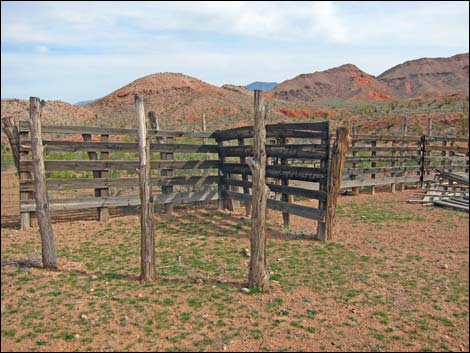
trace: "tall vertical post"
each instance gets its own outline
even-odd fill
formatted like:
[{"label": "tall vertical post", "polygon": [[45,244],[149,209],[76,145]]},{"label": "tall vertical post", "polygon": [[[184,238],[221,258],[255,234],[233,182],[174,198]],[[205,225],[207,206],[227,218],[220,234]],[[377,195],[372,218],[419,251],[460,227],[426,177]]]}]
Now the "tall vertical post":
[{"label": "tall vertical post", "polygon": [[[248,200],[244,202],[245,212],[246,217],[251,215],[251,200]],[[241,172],[242,180],[246,182],[248,181],[248,177],[246,172]],[[242,138],[238,138],[238,143],[239,147],[244,145],[244,139]],[[243,193],[245,194],[249,194],[249,187],[248,187],[243,186]],[[246,161],[246,157],[240,157],[240,163],[245,165]]]},{"label": "tall vertical post", "polygon": [[[205,132],[206,132],[207,128],[206,127],[206,116],[204,112],[202,115],[202,131]],[[208,140],[207,137],[204,137],[203,140],[204,144],[207,144]]]},{"label": "tall vertical post", "polygon": [[344,172],[344,168],[349,145],[349,130],[344,127],[336,129],[336,139],[332,150],[330,164],[329,164],[327,196],[327,205],[325,219],[325,225],[324,229],[325,233],[318,237],[322,240],[333,240],[333,222],[335,217],[337,200],[339,193],[342,177]]},{"label": "tall vertical post", "polygon": [[[355,140],[357,137],[357,128],[355,125],[352,129],[352,143],[351,141],[352,146],[355,146],[356,145],[356,141]],[[359,195],[360,191],[360,188],[358,187],[353,187],[352,190],[353,195]],[[359,154],[358,153],[354,151],[353,153],[352,151],[352,156],[355,157]],[[356,163],[352,163],[352,168],[356,168],[358,164]],[[355,180],[356,179],[356,175],[351,176],[351,180]]]},{"label": "tall vertical post", "polygon": [[51,221],[47,190],[45,171],[45,166],[43,154],[43,149],[41,123],[41,115],[43,103],[37,97],[30,97],[30,120],[29,120],[31,136],[31,144],[33,168],[36,210],[41,238],[42,252],[42,259],[44,268],[51,269],[56,269],[57,265],[55,249],[55,244]]},{"label": "tall vertical post", "polygon": [[262,91],[255,89],[254,96],[254,131],[253,158],[247,157],[247,163],[251,170],[253,179],[252,188],[251,230],[250,237],[251,254],[249,266],[248,283],[249,287],[261,290],[267,289],[268,285],[266,269],[266,257],[265,253],[266,243],[266,236],[265,232],[266,224],[266,206],[268,189],[266,185],[266,131],[265,127],[266,111],[263,98]]},{"label": "tall vertical post", "polygon": [[[328,167],[328,163],[331,157],[330,150],[330,133],[329,122],[328,120],[327,129],[327,138],[321,138],[321,145],[326,145],[327,153],[326,152],[327,159],[320,162],[320,167],[328,172],[329,172]],[[328,232],[327,229],[326,216],[324,221],[318,221],[317,232],[317,239],[322,241],[326,241]],[[319,190],[328,193],[328,178],[322,180],[319,184]],[[319,209],[324,210],[326,215],[326,211],[328,206],[328,199],[324,200],[319,200]]]},{"label": "tall vertical post", "polygon": [[[107,222],[109,219],[109,209],[106,207],[102,207],[98,208],[98,217],[100,222]],[[108,197],[109,195],[109,188],[100,188],[99,191],[100,197]],[[100,160],[109,160],[109,152],[105,151],[101,151],[100,156]],[[102,134],[100,137],[100,141],[103,142],[109,142],[109,135],[107,134]],[[108,170],[104,170],[100,172],[100,177],[103,178],[107,178],[108,176]]]},{"label": "tall vertical post", "polygon": [[137,119],[139,154],[139,174],[140,188],[141,210],[141,270],[140,281],[143,283],[148,282],[153,280],[155,276],[155,251],[154,228],[154,207],[150,181],[150,155],[149,142],[147,136],[147,130],[143,100],[140,95],[135,95],[135,106]]},{"label": "tall vertical post", "polygon": [[[402,127],[402,139],[401,146],[404,147],[406,146],[406,140],[408,125],[408,119],[405,115],[403,118]],[[404,191],[405,189],[405,183],[402,183],[401,186],[401,191]],[[403,167],[405,164],[401,159],[400,163],[400,167]],[[403,151],[400,151],[400,156],[402,159],[404,155]]]},{"label": "tall vertical post", "polygon": [[[283,222],[283,226],[287,228],[290,226],[290,215],[287,211],[282,213]],[[289,184],[289,178],[285,177],[281,179],[281,185],[286,186],[290,185]],[[284,192],[281,196],[281,200],[284,202],[289,202],[289,194],[284,194]],[[286,145],[288,141],[286,137],[280,137],[279,141],[281,145]],[[286,166],[287,166],[288,162],[287,158],[281,158],[280,163],[281,161],[281,165]]]},{"label": "tall vertical post", "polygon": [[[21,161],[25,161],[29,160],[29,151],[25,150],[21,148],[21,142],[28,139],[30,133],[26,132],[19,132],[19,158],[20,162],[19,165],[21,168]],[[31,220],[32,212],[26,211],[20,211],[20,228],[24,230],[31,228]],[[21,171],[20,167],[19,177],[20,183],[23,181],[28,181],[32,180],[32,176],[31,172],[27,171]],[[20,191],[20,202],[28,200],[33,199],[33,193],[29,191]]]},{"label": "tall vertical post", "polygon": [[426,145],[426,135],[422,135],[420,141],[420,151],[421,155],[420,162],[420,176],[419,187],[422,188],[423,188],[424,183],[425,165]]},{"label": "tall vertical post", "polygon": [[[371,156],[374,158],[377,156],[377,152],[375,148],[377,145],[377,141],[373,140],[371,144],[372,148]],[[376,186],[372,184],[371,189],[371,194],[374,195],[375,195]],[[377,165],[375,161],[372,161],[371,166],[372,169],[376,168],[376,164]],[[374,180],[376,179],[376,174],[374,173],[371,174],[371,179]]]}]

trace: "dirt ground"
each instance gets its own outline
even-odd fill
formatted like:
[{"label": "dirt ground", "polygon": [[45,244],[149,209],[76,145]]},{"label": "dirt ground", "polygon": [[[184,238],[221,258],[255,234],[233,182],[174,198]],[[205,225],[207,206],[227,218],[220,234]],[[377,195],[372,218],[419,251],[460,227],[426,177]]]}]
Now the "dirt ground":
[{"label": "dirt ground", "polygon": [[140,252],[140,225],[138,215],[115,216],[105,225],[92,220],[66,222],[64,218],[53,226],[60,270],[53,272],[18,264],[6,265],[6,261],[18,260],[34,262],[40,260],[40,240],[37,228],[23,232],[12,227],[1,228],[2,283],[1,292],[1,351],[347,351],[469,351],[469,219],[467,213],[406,203],[407,199],[416,198],[414,190],[402,192],[340,197],[333,240],[325,244],[311,239],[316,227],[315,222],[293,216],[290,229],[282,230],[280,212],[269,212],[267,250],[271,289],[266,293],[241,293],[247,274],[248,259],[242,250],[249,247],[250,222],[241,209],[233,213],[220,212],[208,207],[177,208],[172,218],[157,213],[155,226],[158,280],[144,286],[138,283]]}]

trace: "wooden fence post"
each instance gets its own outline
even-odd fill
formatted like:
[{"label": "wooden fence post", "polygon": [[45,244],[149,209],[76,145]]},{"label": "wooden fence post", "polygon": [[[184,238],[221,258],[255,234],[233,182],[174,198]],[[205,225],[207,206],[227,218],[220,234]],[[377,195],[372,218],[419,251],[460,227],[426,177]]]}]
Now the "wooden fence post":
[{"label": "wooden fence post", "polygon": [[[109,217],[109,213],[108,208],[104,207],[98,207],[97,210],[98,220],[101,222],[107,222]],[[108,189],[103,189],[95,188],[94,193],[95,197],[108,196]],[[93,170],[93,178],[101,178],[107,176],[108,172],[104,171]],[[88,156],[90,160],[98,160],[98,153],[95,151],[88,152]],[[82,134],[82,139],[86,142],[92,141],[92,134]],[[103,156],[103,153],[108,157],[110,152],[101,152],[101,159],[109,159]],[[103,136],[109,136],[107,135],[102,135],[101,140],[103,142],[107,142],[108,138]]]},{"label": "wooden fence post", "polygon": [[[357,136],[358,135],[357,128],[355,125],[352,129],[352,135],[353,141],[352,142],[352,146],[356,146],[356,142],[354,140]],[[353,195],[357,196],[360,192],[360,188],[358,187],[353,187],[352,190]],[[352,152],[352,156],[355,157],[359,154],[356,152]],[[352,168],[356,168],[357,167],[357,163],[352,163]],[[351,179],[351,180],[355,180],[357,176],[353,175]]]},{"label": "wooden fence post", "polygon": [[[374,195],[375,195],[376,186],[372,184],[371,189],[371,194]],[[377,152],[376,149],[373,149],[371,153],[372,158],[373,158],[377,156]],[[371,143],[372,148],[376,147],[377,145],[377,141],[373,140]],[[376,164],[377,165],[375,161],[374,160],[371,164],[371,168],[376,168]],[[375,173],[372,173],[371,175],[371,179],[375,181],[376,177]]]},{"label": "wooden fence post", "polygon": [[[405,115],[403,118],[402,127],[402,141],[401,146],[404,147],[405,147],[406,143],[406,139],[408,126],[408,119]],[[405,189],[405,183],[401,183],[401,191],[404,191]],[[400,167],[406,166],[405,165],[405,164],[401,159],[400,163]],[[403,151],[400,151],[400,156],[402,159],[404,154]]]},{"label": "wooden fence post", "polygon": [[150,153],[147,135],[147,130],[143,100],[140,95],[135,95],[135,106],[137,119],[139,146],[139,172],[140,188],[141,210],[141,270],[140,281],[143,283],[151,281],[155,278],[155,251],[154,228],[154,207],[151,189],[150,174]]},{"label": "wooden fence post", "polygon": [[44,268],[56,270],[57,266],[54,237],[52,228],[47,191],[43,150],[41,124],[41,113],[44,102],[40,102],[39,98],[34,97],[30,97],[30,118],[31,146],[33,166],[34,184],[36,206],[36,210],[41,238],[42,252],[42,260]]},{"label": "wooden fence post", "polygon": [[14,122],[12,117],[6,117],[1,120],[2,124],[2,128],[6,135],[8,139],[12,153],[14,161],[14,163],[18,173],[19,173],[19,136],[18,129]]},{"label": "wooden fence post", "polygon": [[[245,211],[246,216],[250,216],[251,214],[251,200],[246,200],[248,201],[244,201]],[[246,172],[242,172],[242,180],[246,182],[248,181],[248,177]],[[244,143],[244,139],[242,138],[238,138],[238,145],[243,147]],[[244,157],[240,157],[240,161],[241,165],[246,163],[246,158]],[[249,194],[249,187],[243,187],[243,191],[245,194]]]},{"label": "wooden fence post", "polygon": [[[326,212],[328,205],[328,199],[324,200],[319,200],[319,209],[325,210],[325,217],[324,221],[319,221],[317,227],[317,240],[327,241],[327,235]],[[330,150],[330,143],[331,139],[330,136],[330,132],[329,121],[328,124],[328,138],[322,138],[320,143],[327,146],[327,160],[321,160],[320,167],[328,171],[329,165],[328,163],[330,160],[331,155]],[[324,178],[319,184],[319,190],[328,193],[328,180]]]},{"label": "wooden fence post", "polygon": [[266,236],[265,232],[266,222],[266,209],[268,190],[266,183],[266,130],[265,125],[266,113],[266,109],[264,105],[262,91],[255,89],[254,96],[254,127],[253,158],[247,157],[246,160],[252,172],[252,197],[251,230],[250,239],[251,253],[249,266],[248,283],[249,287],[261,290],[267,289],[268,285],[266,269],[266,256],[265,252],[266,244]]},{"label": "wooden fence post", "polygon": [[336,211],[336,205],[341,183],[342,177],[344,172],[344,168],[349,145],[349,130],[344,127],[336,129],[336,139],[331,154],[331,158],[329,166],[328,179],[328,184],[327,205],[325,219],[324,234],[319,235],[319,239],[324,240],[324,241],[333,239],[333,223]]},{"label": "wooden fence post", "polygon": [[[205,132],[206,132],[206,116],[204,112],[202,115],[202,131]],[[206,144],[207,144],[208,140],[207,137],[204,137],[203,139],[203,143]]]},{"label": "wooden fence post", "polygon": [[[288,228],[290,225],[290,216],[288,212],[284,212],[282,213],[283,221],[283,227]],[[289,194],[283,194],[285,193],[281,194],[281,200],[285,202],[289,202]],[[281,185],[284,186],[288,186],[289,184],[289,179],[287,178],[282,178],[281,181]],[[281,145],[286,145],[288,141],[286,137],[280,137],[279,141]],[[281,165],[286,166],[288,165],[288,162],[287,158],[282,158],[280,159]]]}]

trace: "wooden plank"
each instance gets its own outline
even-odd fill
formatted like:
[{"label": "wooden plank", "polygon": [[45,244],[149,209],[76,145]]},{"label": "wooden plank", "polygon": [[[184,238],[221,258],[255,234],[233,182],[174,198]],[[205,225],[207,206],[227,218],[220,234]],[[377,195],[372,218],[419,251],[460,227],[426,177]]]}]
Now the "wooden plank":
[{"label": "wooden plank", "polygon": [[469,212],[469,206],[467,205],[468,206],[463,205],[453,202],[441,200],[435,200],[433,201],[434,205],[436,205],[446,207],[448,207]]},{"label": "wooden plank", "polygon": [[[313,123],[303,123],[281,124],[274,124],[266,125],[266,132],[267,138],[272,137],[308,137],[304,135],[295,136],[293,131],[306,130],[308,133],[313,131],[323,133],[321,134],[309,135],[313,138],[319,138],[324,137],[327,132],[325,122],[315,122]],[[213,133],[213,137],[219,141],[223,141],[241,138],[254,138],[254,131],[253,126],[245,126],[236,128],[224,130],[218,130]]]},{"label": "wooden plank", "polygon": [[[98,179],[86,178],[70,178],[68,179],[49,179],[46,181],[48,190],[68,190],[91,189],[106,189],[110,188],[124,189],[133,188],[139,186],[139,178],[102,178]],[[204,185],[218,184],[219,177],[214,175],[209,175],[205,176],[185,176],[167,177],[151,178],[151,186],[189,185],[201,186]],[[23,192],[30,191],[28,192],[34,191],[34,186],[32,180],[20,181],[20,190]],[[99,195],[104,197],[107,195]]]},{"label": "wooden plank", "polygon": [[[109,212],[108,208],[98,208],[98,217],[100,222],[107,222],[109,219]],[[104,197],[108,197],[109,195],[109,188],[107,187],[105,188],[100,188],[99,191],[99,196]],[[109,153],[107,152],[101,152],[100,155],[100,159],[103,160],[109,160]],[[109,135],[105,134],[102,134],[100,138],[102,142],[108,142],[109,140]],[[108,171],[104,170],[100,172],[100,177],[103,178],[107,178],[108,176]]]},{"label": "wooden plank", "polygon": [[155,248],[154,225],[154,208],[152,190],[150,183],[150,160],[149,141],[147,135],[147,126],[143,100],[142,96],[135,94],[135,108],[136,112],[138,136],[139,168],[140,194],[140,201],[141,245],[141,270],[140,279],[141,283],[152,282],[155,278]]},{"label": "wooden plank", "polygon": [[[314,168],[291,166],[272,165],[266,167],[266,176],[272,178],[286,178],[294,180],[299,180],[317,182],[321,181],[326,179],[326,168]],[[247,165],[244,165],[236,163],[225,163],[221,168],[224,172],[229,173],[236,173],[240,174],[243,173],[251,174],[251,172]]]},{"label": "wooden plank", "polygon": [[326,234],[318,234],[318,240],[333,240],[333,223],[336,213],[336,205],[343,173],[346,156],[349,145],[349,130],[343,127],[336,130],[336,139],[331,154],[331,158],[329,166],[328,179],[327,208],[325,216],[325,222]]},{"label": "wooden plank", "polygon": [[57,265],[54,236],[52,228],[47,190],[43,152],[41,128],[41,114],[42,108],[45,103],[44,101],[40,102],[39,98],[35,97],[30,97],[30,120],[29,120],[31,131],[32,151],[33,169],[35,192],[35,203],[41,239],[42,262],[45,269],[57,269]]},{"label": "wooden plank", "polygon": [[[134,160],[100,160],[96,161],[78,160],[51,160],[49,161],[45,161],[46,171],[55,171],[70,170],[79,171],[102,170],[130,170],[135,171],[138,167],[138,161]],[[181,169],[215,169],[220,166],[220,162],[217,160],[201,160],[179,161],[170,160],[166,161],[151,161],[151,168],[154,169],[164,168]],[[20,163],[20,171],[32,171],[32,163],[28,159]]]},{"label": "wooden plank", "polygon": [[[285,212],[282,213],[283,222],[283,226],[287,229],[290,225],[290,217],[289,213]],[[281,189],[283,186],[284,190],[289,190],[289,179],[287,178],[281,178]],[[285,192],[284,191],[281,195],[281,201],[289,203],[289,195],[293,195]],[[282,145],[287,145],[288,141],[286,137],[280,137],[278,142]],[[287,166],[288,162],[287,158],[281,158],[281,162],[280,160],[282,166]],[[294,189],[296,191],[295,189],[300,189],[298,188],[291,188],[290,190]],[[275,185],[274,189],[277,189],[275,188],[279,185]],[[276,191],[274,190],[271,188],[272,191]],[[325,155],[327,157],[326,152]],[[310,195],[312,195],[311,192]]]},{"label": "wooden plank", "polygon": [[377,167],[373,168],[369,167],[363,168],[346,168],[343,175],[348,176],[365,174],[380,173],[403,173],[413,171],[420,171],[420,165],[416,165],[414,166],[405,166],[401,167],[397,166],[393,167]]},{"label": "wooden plank", "polygon": [[268,275],[266,269],[266,217],[267,189],[265,184],[266,176],[266,164],[267,160],[266,147],[266,130],[265,123],[267,112],[264,102],[264,98],[261,90],[255,90],[254,95],[254,127],[253,156],[246,159],[247,164],[251,170],[252,178],[252,196],[250,246],[250,254],[248,280],[248,286],[253,289],[261,290],[262,291],[268,288]]},{"label": "wooden plank", "polygon": [[[341,184],[341,189],[356,187],[363,187],[377,185],[387,185],[393,183],[415,183],[420,180],[418,176],[402,176],[400,177],[390,177],[377,179],[373,179],[365,178],[354,180],[343,180]],[[424,178],[425,181],[429,180],[433,180],[433,176],[427,176],[427,174]]]},{"label": "wooden plank", "polygon": [[[88,151],[87,153],[90,160],[98,160],[98,153],[95,151]],[[82,137],[84,141],[91,141],[92,139],[92,135],[90,134],[82,134]],[[93,174],[93,178],[100,178],[101,176],[101,171],[94,170],[92,173]],[[94,191],[95,197],[100,197],[101,193],[99,189],[95,189]],[[100,218],[100,213],[99,209],[97,209],[97,214],[99,220]]]},{"label": "wooden plank", "polygon": [[[245,213],[247,216],[251,216],[251,199],[244,202],[245,209]],[[242,180],[244,183],[248,183],[248,177],[246,172],[242,172],[241,174],[242,176]],[[249,187],[247,186],[243,186],[243,191],[244,193],[249,195]],[[239,137],[238,141],[238,145],[240,146],[244,145],[244,139]],[[246,163],[246,158],[244,157],[240,157],[240,161],[241,165]]]},{"label": "wooden plank", "polygon": [[349,157],[347,158],[347,162],[351,163],[370,162],[398,162],[415,161],[419,161],[419,157],[417,156],[372,156],[370,157]]},{"label": "wooden plank", "polygon": [[[415,146],[411,147],[407,146],[359,146],[355,145],[357,146],[351,147],[349,148],[349,152],[361,152],[365,151],[370,152],[374,151],[381,152],[405,152],[410,151],[415,152],[419,151],[419,146]],[[373,141],[380,142],[382,141],[375,140]]]},{"label": "wooden plank", "polygon": [[[305,158],[313,160],[319,160],[327,158],[325,145],[301,144],[293,144],[289,145],[266,145],[267,157],[288,158]],[[224,157],[248,157],[253,155],[252,146],[227,146],[225,147],[220,147],[219,152]]]},{"label": "wooden plank", "polygon": [[[326,200],[326,192],[322,191],[308,189],[270,183],[265,184],[272,192],[285,194],[314,199],[322,200]],[[226,184],[230,185],[242,187],[247,189],[252,187],[252,182],[234,179],[226,179]],[[246,191],[245,194],[249,194],[249,191]]]},{"label": "wooden plank", "polygon": [[[315,220],[319,221],[323,221],[325,216],[325,212],[323,210],[312,207],[304,206],[271,199],[267,199],[267,208],[278,211],[285,212],[296,215],[301,217]],[[252,196],[244,194],[230,191],[225,191],[226,196],[233,199],[237,200],[242,201],[246,200]]]},{"label": "wooden plank", "polygon": [[[113,197],[109,197],[93,198],[53,199],[49,200],[50,209],[54,211],[65,210],[77,210],[104,207],[115,207],[140,206],[140,196],[129,196]],[[153,200],[154,204],[177,204],[189,202],[198,202],[217,201],[220,197],[219,192],[212,189],[205,189],[197,192],[184,192],[168,194],[154,195]],[[36,206],[33,200],[28,200],[20,202],[20,210],[24,212],[30,212],[35,211]]]},{"label": "wooden plank", "polygon": [[[19,177],[20,182],[32,181],[32,173],[31,175],[32,167],[32,162],[29,158],[29,151],[21,151],[20,152],[18,148],[19,154],[19,170],[20,168]],[[29,212],[20,211],[20,229],[26,230],[31,228],[31,213]],[[26,192],[20,190],[20,202],[29,200],[34,198],[32,192]],[[23,139],[27,139],[29,134],[28,132],[19,132],[19,141],[20,143]],[[26,164],[29,164],[29,169],[25,171],[22,167]],[[46,167],[47,170],[47,164]]]},{"label": "wooden plank", "polygon": [[[44,146],[46,151],[63,151],[76,152],[83,151],[96,153],[96,151],[113,152],[133,152],[137,153],[138,149],[138,143],[114,142],[89,142],[67,141],[50,141],[44,141]],[[172,144],[166,143],[164,144],[157,143],[153,144],[150,144],[150,152],[175,153],[218,153],[217,146],[215,145],[180,144]],[[21,142],[20,149],[24,151],[31,150],[30,142]]]},{"label": "wooden plank", "polygon": [[[42,133],[73,134],[81,135],[81,133],[103,135],[101,134],[114,135],[128,135],[137,136],[137,132],[136,129],[101,127],[79,126],[67,126],[49,125],[47,126],[43,126]],[[212,132],[189,131],[167,130],[158,130],[158,132],[148,128],[148,135],[151,137],[179,137],[202,138],[212,138]],[[20,122],[20,132],[29,132],[29,128],[25,122]]]}]

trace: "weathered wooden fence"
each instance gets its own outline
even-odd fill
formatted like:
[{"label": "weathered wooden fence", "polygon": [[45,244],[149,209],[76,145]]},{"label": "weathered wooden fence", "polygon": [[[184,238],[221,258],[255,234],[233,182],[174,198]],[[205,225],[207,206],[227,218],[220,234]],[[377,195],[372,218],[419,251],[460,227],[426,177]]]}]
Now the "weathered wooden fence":
[{"label": "weathered wooden fence", "polygon": [[405,184],[412,183],[425,183],[432,180],[437,170],[456,172],[468,172],[469,155],[468,138],[428,136],[409,136],[405,134],[401,136],[387,135],[353,134],[348,156],[346,160],[346,167],[343,177],[341,188],[346,189],[350,188],[356,193],[363,187],[370,187],[374,194],[376,186],[391,185],[391,191],[395,193],[396,185],[400,185],[403,190]]},{"label": "weathered wooden fence", "polygon": [[[52,211],[98,208],[98,219],[106,221],[109,207],[140,206],[137,152],[136,130],[75,126],[42,126],[49,206]],[[251,199],[251,173],[245,158],[252,156],[253,126],[238,128],[213,132],[189,132],[148,129],[150,143],[153,197],[154,204],[171,204],[187,202],[220,200],[221,207],[232,209],[232,200],[240,200],[249,210]],[[266,167],[267,185],[274,196],[268,200],[267,207],[282,212],[286,227],[289,225],[289,213],[324,223],[327,206],[329,143],[329,122],[266,125],[267,137],[275,139],[275,143],[266,145],[266,152],[273,164]],[[30,214],[36,211],[33,192],[30,128],[27,123],[19,123],[19,152],[21,225],[24,229],[30,226]],[[291,196],[318,200],[317,205],[309,206],[294,203]],[[300,181],[302,185],[294,185]]]}]

